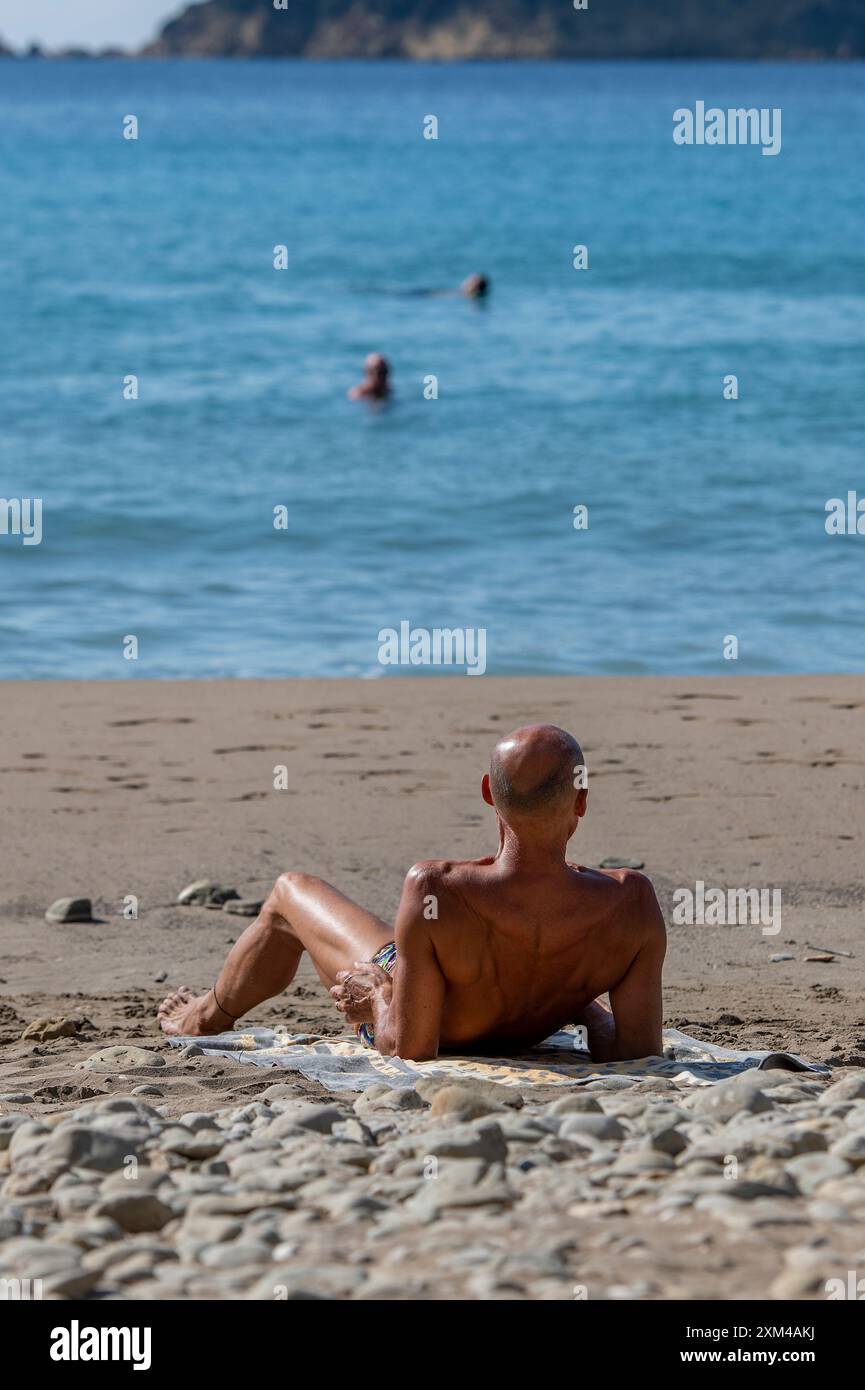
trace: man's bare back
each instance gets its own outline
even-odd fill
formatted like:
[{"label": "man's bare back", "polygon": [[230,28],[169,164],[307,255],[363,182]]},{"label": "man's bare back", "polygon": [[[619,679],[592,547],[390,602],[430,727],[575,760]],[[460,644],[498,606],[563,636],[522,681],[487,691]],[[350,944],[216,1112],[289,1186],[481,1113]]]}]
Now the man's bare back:
[{"label": "man's bare back", "polygon": [[[536,1043],[567,1023],[580,1022],[587,1007],[601,995],[619,990],[618,1031],[627,1033],[628,1051],[659,1050],[660,1010],[652,1006],[652,987],[656,984],[660,995],[660,968],[663,958],[663,923],[649,880],[631,871],[603,872],[565,863],[553,872],[515,869],[495,858],[464,862],[436,861],[415,866],[410,876],[406,900],[436,901],[438,918],[424,923],[445,986],[438,1047],[448,1050],[498,1044],[511,1047]],[[629,990],[640,994],[639,1016],[631,1017],[621,991],[629,976]]]},{"label": "man's bare back", "polygon": [[[574,787],[574,772],[584,763],[576,741],[552,725],[520,728],[498,744],[481,795],[497,812],[499,852],[475,861],[431,861],[415,865],[407,875],[393,929],[319,880],[303,874],[282,875],[260,917],[237,942],[213,990],[197,999],[185,990],[168,997],[159,1013],[165,1031],[194,1034],[222,1030],[260,1001],[287,988],[305,948],[340,1010],[383,1052],[415,1059],[433,1058],[440,1051],[513,1050],[535,1043],[566,1023],[585,1022],[596,1059],[656,1055],[661,1049],[661,975],[665,949],[664,921],[648,878],[630,871],[602,872],[567,863],[564,849],[586,810],[587,792]],[[395,963],[390,973],[370,959],[395,942]],[[609,992],[611,1013],[595,1002]]]}]

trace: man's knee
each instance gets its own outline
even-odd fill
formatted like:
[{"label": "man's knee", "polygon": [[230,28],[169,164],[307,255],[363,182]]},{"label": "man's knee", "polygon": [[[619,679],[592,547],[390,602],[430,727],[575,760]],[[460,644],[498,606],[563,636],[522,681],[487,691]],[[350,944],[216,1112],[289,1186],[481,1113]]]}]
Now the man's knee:
[{"label": "man's knee", "polygon": [[292,903],[300,896],[307,893],[318,881],[315,876],[299,871],[285,871],[279,875],[266,905],[280,915],[287,915]]},{"label": "man's knee", "polygon": [[307,891],[313,885],[320,881],[313,875],[300,871],[285,871],[279,875],[275,887],[283,892],[288,893]]}]

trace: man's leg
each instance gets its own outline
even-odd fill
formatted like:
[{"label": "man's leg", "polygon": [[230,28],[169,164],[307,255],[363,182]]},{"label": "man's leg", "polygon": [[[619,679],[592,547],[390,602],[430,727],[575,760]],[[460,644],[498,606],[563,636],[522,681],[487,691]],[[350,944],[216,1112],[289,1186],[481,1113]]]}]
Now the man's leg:
[{"label": "man's leg", "polygon": [[213,989],[199,997],[184,986],[167,997],[158,1009],[159,1025],[169,1034],[195,1036],[232,1029],[234,1021],[267,999],[282,993],[294,978],[303,950],[307,950],[322,982],[328,987],[335,985],[338,971],[350,970],[358,960],[367,960],[394,937],[392,928],[317,877],[300,873],[281,874],[257,919],[241,934],[228,956]]}]

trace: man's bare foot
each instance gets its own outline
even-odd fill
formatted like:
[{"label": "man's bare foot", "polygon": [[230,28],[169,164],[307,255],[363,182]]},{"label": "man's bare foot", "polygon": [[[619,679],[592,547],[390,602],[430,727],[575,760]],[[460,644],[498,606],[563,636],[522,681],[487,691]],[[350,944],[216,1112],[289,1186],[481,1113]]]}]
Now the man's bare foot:
[{"label": "man's bare foot", "polygon": [[199,1036],[227,1031],[233,1027],[234,1021],[215,1004],[212,991],[196,997],[189,987],[182,986],[164,999],[158,1008],[157,1017],[160,1026],[165,1033],[174,1036]]}]

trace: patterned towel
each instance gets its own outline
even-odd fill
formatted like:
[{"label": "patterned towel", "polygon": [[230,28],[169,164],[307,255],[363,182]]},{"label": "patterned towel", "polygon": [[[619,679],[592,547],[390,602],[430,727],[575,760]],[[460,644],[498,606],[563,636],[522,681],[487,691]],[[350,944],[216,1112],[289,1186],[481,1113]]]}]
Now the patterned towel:
[{"label": "patterned towel", "polygon": [[293,1070],[333,1091],[361,1091],[378,1082],[395,1088],[415,1086],[421,1076],[486,1079],[523,1089],[552,1086],[571,1086],[613,1076],[638,1080],[657,1076],[668,1077],[683,1086],[710,1084],[750,1068],[778,1067],[792,1071],[827,1073],[829,1068],[789,1054],[741,1051],[717,1047],[674,1030],[664,1031],[664,1057],[603,1064],[593,1062],[585,1049],[585,1029],[569,1026],[518,1057],[441,1057],[432,1061],[416,1062],[384,1056],[363,1046],[355,1036],[334,1038],[292,1034],[261,1028],[202,1037],[169,1038],[175,1046],[199,1045],[209,1056],[218,1056],[253,1065]]}]

